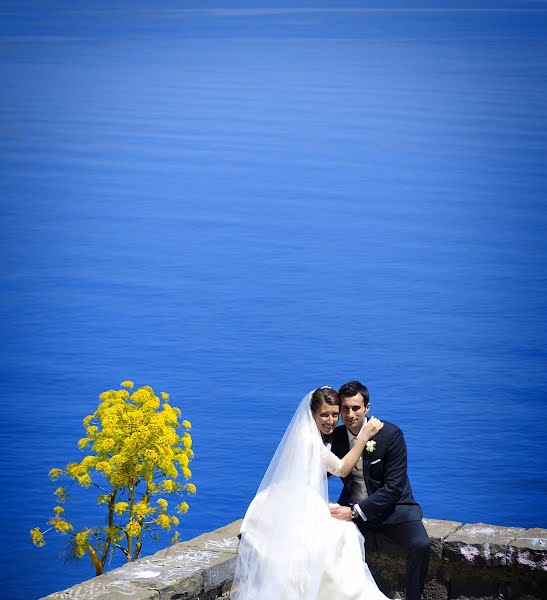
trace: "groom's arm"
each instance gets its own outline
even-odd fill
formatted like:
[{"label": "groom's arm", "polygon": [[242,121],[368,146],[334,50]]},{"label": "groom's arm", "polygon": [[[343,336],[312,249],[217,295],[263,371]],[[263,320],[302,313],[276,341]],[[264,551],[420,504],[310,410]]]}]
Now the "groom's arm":
[{"label": "groom's arm", "polygon": [[384,482],[383,486],[358,504],[359,508],[368,520],[373,520],[397,502],[402,494],[406,480],[407,466],[407,450],[402,431],[397,428],[393,434],[390,440],[384,456]]}]

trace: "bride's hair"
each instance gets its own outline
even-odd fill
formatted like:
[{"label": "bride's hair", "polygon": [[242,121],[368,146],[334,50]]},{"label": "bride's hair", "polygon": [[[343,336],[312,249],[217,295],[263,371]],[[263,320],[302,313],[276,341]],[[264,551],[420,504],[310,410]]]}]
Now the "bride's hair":
[{"label": "bride's hair", "polygon": [[310,404],[310,408],[313,415],[317,414],[321,407],[323,403],[325,403],[334,406],[339,406],[340,402],[339,396],[336,390],[330,387],[326,386],[325,387],[317,388],[312,394]]}]

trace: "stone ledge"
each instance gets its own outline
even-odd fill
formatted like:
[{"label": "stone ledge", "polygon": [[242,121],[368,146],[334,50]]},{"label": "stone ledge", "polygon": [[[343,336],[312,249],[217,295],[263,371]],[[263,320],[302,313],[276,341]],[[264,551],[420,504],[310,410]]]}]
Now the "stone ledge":
[{"label": "stone ledge", "polygon": [[535,570],[547,571],[547,529],[539,528],[527,529],[525,532],[510,543],[507,550],[507,564],[513,566],[518,566],[526,569]]},{"label": "stone ledge", "polygon": [[432,558],[441,559],[443,555],[443,549],[445,540],[451,535],[462,527],[462,523],[453,521],[449,521],[430,519],[423,519],[423,523],[430,538],[432,547]]},{"label": "stone ledge", "polygon": [[[469,524],[431,519],[423,519],[432,544],[432,559],[424,594],[424,600],[536,600],[544,598],[547,587],[547,529],[538,528],[528,529],[494,526],[480,523]],[[208,600],[228,598],[236,564],[238,540],[241,519],[228,525],[177,544],[60,592],[46,596],[40,600]],[[367,538],[367,561],[380,587],[388,597],[404,597],[405,565],[404,552],[380,534],[376,534],[369,546]]]},{"label": "stone ledge", "polygon": [[195,598],[206,600],[221,597],[230,587],[235,567],[239,532],[241,519],[228,525],[185,542],[178,543],[154,554],[125,565],[65,590],[49,595],[40,600],[130,600],[169,600],[173,598],[180,600]]},{"label": "stone ledge", "polygon": [[[423,596],[424,600],[543,600],[547,598],[547,530],[539,528],[529,529],[493,526],[480,523],[464,524],[458,522],[424,519],[424,524],[432,543],[432,556]],[[367,561],[375,579],[384,594],[390,598],[404,598],[405,580],[405,556],[403,551],[382,534],[376,533],[367,544]]]},{"label": "stone ledge", "polygon": [[501,527],[480,523],[475,524],[466,524],[447,537],[444,541],[443,556],[456,563],[469,563],[479,566],[507,566],[507,552],[509,544],[525,532],[522,528]]}]

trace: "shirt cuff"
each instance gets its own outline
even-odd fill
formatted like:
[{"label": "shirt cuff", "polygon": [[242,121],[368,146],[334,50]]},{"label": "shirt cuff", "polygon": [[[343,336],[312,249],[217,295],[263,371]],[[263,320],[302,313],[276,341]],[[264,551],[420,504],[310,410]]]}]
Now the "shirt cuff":
[{"label": "shirt cuff", "polygon": [[355,504],[354,507],[356,511],[364,521],[367,521],[367,517],[366,517],[361,509],[358,504]]}]

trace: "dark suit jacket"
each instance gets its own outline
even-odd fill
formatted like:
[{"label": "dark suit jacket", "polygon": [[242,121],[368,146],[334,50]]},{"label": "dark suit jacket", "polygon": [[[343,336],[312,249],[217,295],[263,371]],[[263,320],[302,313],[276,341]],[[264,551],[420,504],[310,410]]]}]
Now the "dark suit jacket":
[{"label": "dark suit jacket", "polygon": [[[372,439],[377,443],[372,454],[365,449],[363,453],[363,474],[368,496],[367,498],[359,502],[360,509],[367,518],[367,525],[393,524],[421,519],[423,515],[421,508],[413,496],[407,473],[407,451],[402,431],[396,425],[384,421],[383,429]],[[349,443],[346,426],[342,425],[333,431],[332,452],[341,458],[349,451]],[[344,486],[338,502],[342,505],[349,505],[349,489],[352,477],[351,473],[343,479]]]}]

